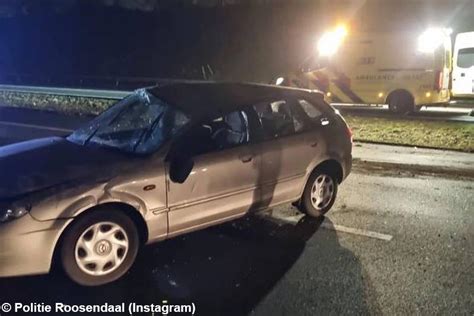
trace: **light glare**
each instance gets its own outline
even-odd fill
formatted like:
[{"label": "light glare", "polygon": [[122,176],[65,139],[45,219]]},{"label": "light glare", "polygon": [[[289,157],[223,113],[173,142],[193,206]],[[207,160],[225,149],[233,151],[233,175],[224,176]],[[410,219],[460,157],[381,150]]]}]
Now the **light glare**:
[{"label": "light glare", "polygon": [[347,34],[347,30],[345,26],[341,25],[334,30],[324,33],[318,42],[317,47],[320,56],[331,56],[335,54],[339,48]]},{"label": "light glare", "polygon": [[438,47],[442,45],[446,36],[449,36],[449,29],[437,28],[429,28],[419,36],[418,41],[418,51],[424,53],[431,53],[435,51]]}]

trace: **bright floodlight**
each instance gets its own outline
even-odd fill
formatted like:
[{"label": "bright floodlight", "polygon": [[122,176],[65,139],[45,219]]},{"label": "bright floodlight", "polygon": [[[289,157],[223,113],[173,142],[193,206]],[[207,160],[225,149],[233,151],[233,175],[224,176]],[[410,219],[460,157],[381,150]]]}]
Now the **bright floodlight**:
[{"label": "bright floodlight", "polygon": [[449,35],[449,30],[441,28],[429,28],[419,36],[418,41],[418,51],[424,53],[431,53],[435,51],[438,47],[442,45],[446,36]]},{"label": "bright floodlight", "polygon": [[339,48],[347,34],[347,30],[345,26],[338,26],[335,30],[324,33],[318,42],[317,47],[320,56],[330,56],[335,54]]},{"label": "bright floodlight", "polygon": [[283,77],[279,77],[278,79],[277,77],[276,84],[276,85],[280,85],[284,82],[284,78]]}]

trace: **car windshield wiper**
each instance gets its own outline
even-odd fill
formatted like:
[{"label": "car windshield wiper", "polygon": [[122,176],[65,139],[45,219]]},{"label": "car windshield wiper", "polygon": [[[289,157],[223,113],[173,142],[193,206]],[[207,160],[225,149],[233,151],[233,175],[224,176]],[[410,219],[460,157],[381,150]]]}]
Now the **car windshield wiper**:
[{"label": "car windshield wiper", "polygon": [[101,126],[100,123],[94,130],[84,141],[82,145],[85,146],[86,146],[89,142],[95,135]]},{"label": "car windshield wiper", "polygon": [[156,127],[164,113],[164,111],[162,111],[155,119],[152,123],[149,128],[145,129],[144,130],[133,147],[133,152],[136,152],[136,150],[138,146],[142,141],[143,139],[147,139],[151,133]]}]

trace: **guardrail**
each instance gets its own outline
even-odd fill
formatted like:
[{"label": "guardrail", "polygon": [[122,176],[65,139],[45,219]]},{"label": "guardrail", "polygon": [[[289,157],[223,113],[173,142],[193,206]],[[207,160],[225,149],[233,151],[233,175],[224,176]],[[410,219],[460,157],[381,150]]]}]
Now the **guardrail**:
[{"label": "guardrail", "polygon": [[156,77],[141,77],[119,76],[98,76],[90,75],[84,76],[62,75],[43,75],[0,73],[0,84],[6,85],[23,86],[56,87],[73,87],[79,89],[93,89],[110,90],[127,91],[134,90],[138,88],[157,85],[164,82],[180,81],[185,80],[213,80],[217,79],[209,65],[199,71],[199,73],[194,73],[190,76],[184,76],[180,78]]},{"label": "guardrail", "polygon": [[64,96],[85,97],[107,99],[120,99],[128,95],[131,91],[104,90],[90,89],[63,88],[51,87],[28,86],[6,85],[0,85],[0,91],[4,91],[25,93],[44,94],[59,95]]}]

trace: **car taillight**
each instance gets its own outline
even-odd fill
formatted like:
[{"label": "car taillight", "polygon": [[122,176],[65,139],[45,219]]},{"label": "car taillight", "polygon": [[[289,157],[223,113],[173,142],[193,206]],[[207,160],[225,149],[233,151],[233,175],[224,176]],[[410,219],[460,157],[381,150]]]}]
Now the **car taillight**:
[{"label": "car taillight", "polygon": [[340,113],[339,110],[336,109],[334,110],[338,117],[342,122],[345,126],[346,130],[346,134],[349,138],[352,145],[353,143],[353,134],[352,130],[349,126],[346,121]]},{"label": "car taillight", "polygon": [[443,72],[441,71],[436,71],[435,75],[434,90],[438,91],[438,92],[442,89],[443,81]]},{"label": "car taillight", "polygon": [[346,125],[347,129],[346,127],[347,134],[349,137],[352,144],[353,142],[353,134],[352,130],[346,122]]}]

